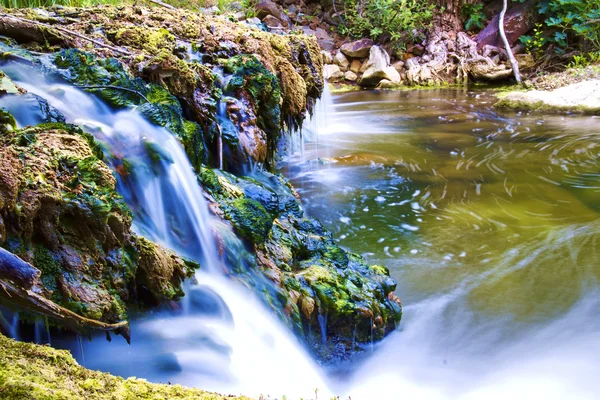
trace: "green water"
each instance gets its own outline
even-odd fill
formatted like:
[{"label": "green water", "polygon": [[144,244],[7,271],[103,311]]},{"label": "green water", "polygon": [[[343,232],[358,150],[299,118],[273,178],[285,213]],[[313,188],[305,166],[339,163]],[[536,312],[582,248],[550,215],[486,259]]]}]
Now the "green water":
[{"label": "green water", "polygon": [[335,234],[341,245],[387,267],[398,281],[398,294],[408,307],[423,300],[461,290],[460,306],[455,303],[445,314],[449,325],[458,320],[456,309],[469,313],[470,323],[475,329],[484,321],[511,321],[497,329],[501,335],[518,326],[534,326],[562,315],[591,290],[597,288],[600,269],[598,253],[600,234],[600,118],[585,116],[546,116],[496,112],[492,107],[494,97],[483,91],[434,90],[406,92],[357,92],[334,96],[325,129],[285,171],[299,191],[310,214],[322,220]]}]

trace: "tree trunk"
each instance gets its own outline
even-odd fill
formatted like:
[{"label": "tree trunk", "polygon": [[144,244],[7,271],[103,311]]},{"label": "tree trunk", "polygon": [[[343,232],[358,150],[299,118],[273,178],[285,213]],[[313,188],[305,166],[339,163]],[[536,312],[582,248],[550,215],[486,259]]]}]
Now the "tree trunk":
[{"label": "tree trunk", "polygon": [[521,84],[521,78],[519,70],[518,63],[513,54],[509,43],[506,36],[504,28],[504,17],[506,13],[508,6],[508,0],[503,0],[503,8],[500,14],[499,19],[499,33],[503,42],[509,59],[512,67],[514,77],[517,83]]}]

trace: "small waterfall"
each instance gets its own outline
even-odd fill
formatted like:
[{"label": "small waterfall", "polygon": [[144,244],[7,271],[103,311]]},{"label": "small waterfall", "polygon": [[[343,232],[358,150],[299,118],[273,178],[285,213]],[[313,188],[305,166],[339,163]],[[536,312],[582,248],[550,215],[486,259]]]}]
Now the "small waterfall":
[{"label": "small waterfall", "polygon": [[[91,343],[83,343],[80,337],[70,347],[84,365],[126,375],[134,371],[139,376],[158,381],[166,380],[228,393],[235,392],[258,396],[264,393],[308,398],[316,386],[324,393],[327,388],[316,366],[295,338],[249,289],[223,276],[224,264],[217,254],[213,232],[220,225],[209,213],[201,188],[181,144],[168,130],[149,124],[134,108],[114,112],[96,97],[66,84],[49,84],[33,71],[26,78],[10,69],[24,67],[9,64],[2,69],[25,89],[42,97],[64,114],[68,121],[78,124],[106,146],[110,166],[118,172],[127,164],[127,176],[118,176],[118,190],[134,213],[134,231],[200,262],[202,269],[196,276],[198,284],[187,284],[185,310],[178,315],[158,314],[154,318],[132,322],[133,341],[130,348],[124,341],[113,340],[110,344],[100,335]],[[296,371],[302,371],[301,377],[296,376]]]}]

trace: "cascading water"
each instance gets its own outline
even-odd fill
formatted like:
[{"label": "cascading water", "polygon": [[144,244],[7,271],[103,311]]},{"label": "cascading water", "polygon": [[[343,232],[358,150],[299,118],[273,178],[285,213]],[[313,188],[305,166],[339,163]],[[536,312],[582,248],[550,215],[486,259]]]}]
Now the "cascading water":
[{"label": "cascading water", "polygon": [[[20,78],[17,72],[14,77],[107,144],[115,170],[122,159],[134,160],[128,180],[120,179],[119,189],[135,213],[135,230],[181,253],[202,260],[203,266],[212,265],[214,272],[197,274],[198,284],[190,284],[180,312],[160,312],[147,319],[132,321],[133,343],[116,340],[109,344],[98,338],[79,350],[77,344],[69,344],[75,355],[89,367],[231,393],[285,395],[289,398],[314,398],[314,389],[319,387],[319,398],[328,398],[329,391],[356,399],[396,398],[433,399],[492,399],[499,398],[592,399],[597,398],[600,340],[597,246],[600,235],[597,213],[597,120],[578,118],[576,134],[563,130],[557,117],[546,129],[545,121],[532,118],[501,118],[480,103],[472,104],[468,93],[445,92],[442,101],[430,93],[419,93],[416,107],[403,95],[368,93],[366,99],[348,104],[321,104],[334,112],[325,123],[318,108],[301,135],[310,143],[299,164],[287,166],[310,209],[335,231],[341,243],[391,267],[399,282],[398,292],[405,301],[403,325],[375,348],[361,364],[349,367],[352,372],[326,381],[320,369],[304,354],[297,342],[248,290],[221,275],[222,261],[215,256],[211,228],[201,191],[181,146],[168,131],[150,125],[133,110],[113,112],[92,96],[71,87]],[[332,161],[322,169],[313,168],[322,157]],[[20,122],[26,121],[30,116],[15,113]],[[315,188],[324,185],[325,200]]]},{"label": "cascading water", "polygon": [[[80,125],[106,147],[109,162],[114,170],[121,171],[123,163],[127,162],[127,176],[119,178],[118,189],[134,213],[134,228],[138,233],[200,262],[202,271],[196,274],[197,284],[189,285],[182,310],[176,315],[172,313],[157,314],[153,318],[132,322],[133,341],[130,347],[123,341],[108,343],[99,337],[91,343],[80,345],[62,342],[83,362],[84,353],[87,367],[98,368],[124,375],[134,375],[158,381],[166,380],[228,393],[235,392],[253,395],[267,394],[309,397],[316,388],[325,388],[325,384],[314,364],[297,341],[247,288],[223,276],[226,267],[217,255],[213,229],[218,229],[218,223],[209,214],[203,193],[182,146],[168,130],[151,125],[134,109],[113,111],[97,98],[70,85],[47,82],[32,70],[24,74],[22,65],[8,64],[1,69],[26,90],[47,100],[49,104],[65,115],[67,121]],[[42,122],[24,118],[27,114],[22,112],[26,106],[17,97],[2,105],[13,111],[19,125]]]}]

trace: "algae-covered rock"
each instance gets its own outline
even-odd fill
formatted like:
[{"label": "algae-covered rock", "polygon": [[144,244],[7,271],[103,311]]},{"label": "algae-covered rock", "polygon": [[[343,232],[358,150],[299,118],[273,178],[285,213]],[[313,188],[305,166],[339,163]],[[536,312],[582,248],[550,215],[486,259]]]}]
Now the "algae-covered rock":
[{"label": "algae-covered rock", "polygon": [[[401,305],[394,293],[397,284],[389,275],[389,271],[381,266],[368,266],[361,256],[347,252],[337,245],[328,231],[317,221],[306,216],[295,192],[283,177],[267,173],[256,174],[251,177],[238,177],[222,171],[203,168],[200,174],[200,179],[222,213],[252,250],[252,260],[247,261],[272,281],[278,295],[267,299],[273,308],[284,311],[284,319],[301,334],[316,344],[324,358],[330,357],[327,346],[321,347],[319,338],[342,343],[351,351],[353,335],[359,343],[379,339],[395,328],[401,317]],[[326,320],[326,338],[321,338],[321,324]]]},{"label": "algae-covered rock", "polygon": [[71,400],[87,399],[94,400],[124,399],[131,400],[137,399],[226,400],[250,400],[245,397],[231,397],[189,388],[178,385],[150,383],[142,379],[132,378],[126,379],[101,372],[89,370],[79,365],[67,351],[54,349],[48,346],[17,342],[0,334],[0,397],[4,399]]},{"label": "algae-covered rock", "polygon": [[131,214],[127,206],[115,190],[116,179],[102,159],[102,153],[91,136],[73,126],[57,123],[49,123],[31,127],[3,132],[0,138],[0,210],[1,220],[0,245],[41,271],[39,286],[44,297],[86,318],[111,323],[127,319],[126,305],[154,305],[165,300],[176,299],[182,295],[181,282],[193,271],[194,265],[185,262],[167,250],[133,234],[131,230]]}]

